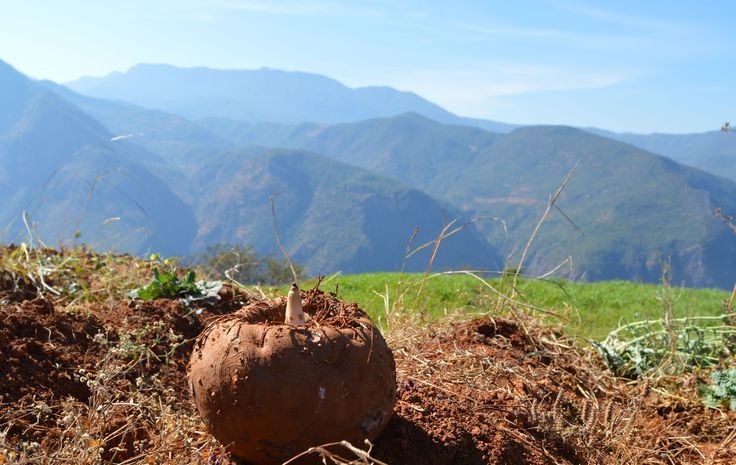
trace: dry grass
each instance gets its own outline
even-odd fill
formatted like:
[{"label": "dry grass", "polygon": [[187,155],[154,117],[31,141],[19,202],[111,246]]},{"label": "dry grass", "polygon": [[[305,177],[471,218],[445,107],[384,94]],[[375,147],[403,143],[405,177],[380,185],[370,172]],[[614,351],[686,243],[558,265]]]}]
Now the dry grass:
[{"label": "dry grass", "polygon": [[[529,316],[524,325],[528,346],[523,352],[543,354],[546,360],[543,364],[526,364],[517,359],[501,358],[498,352],[488,352],[485,345],[468,346],[456,343],[458,321],[468,317],[457,315],[430,327],[421,327],[409,321],[395,322],[387,340],[395,349],[398,377],[425,385],[467,404],[469,410],[489,408],[484,399],[494,399],[500,428],[521,443],[531,448],[542,446],[549,463],[618,464],[664,463],[669,464],[700,463],[729,463],[736,458],[736,448],[733,443],[736,429],[735,416],[704,409],[692,384],[682,389],[687,380],[660,377],[655,380],[633,381],[617,378],[604,369],[597,355],[588,347],[562,336]],[[687,424],[689,415],[703,415],[702,421],[712,427],[711,437],[700,436]],[[684,410],[681,417],[663,415],[672,404]],[[508,355],[523,356],[506,347],[500,347]],[[568,462],[560,462],[560,455],[568,457]],[[506,313],[499,318],[512,316]]]},{"label": "dry grass", "polygon": [[[444,398],[459,409],[444,427],[458,429],[482,416],[487,425],[472,435],[474,441],[487,441],[488,463],[503,463],[492,456],[494,438],[515,443],[538,459],[527,463],[628,464],[733,463],[736,453],[734,415],[703,409],[690,378],[662,378],[649,382],[633,382],[616,378],[606,370],[592,349],[541,323],[534,315],[539,310],[521,301],[507,289],[489,289],[492,304],[481,315],[453,314],[428,324],[402,295],[384,296],[386,338],[395,353],[399,383],[415,386],[417,392]],[[175,363],[164,354],[173,353],[184,340],[169,336],[169,327],[153,325],[151,337],[97,335],[96,340],[107,352],[93,367],[75,373],[92,391],[87,403],[72,398],[0,405],[0,463],[45,464],[155,463],[160,464],[233,464],[223,448],[205,430],[190,402],[150,365]],[[28,292],[54,300],[58,311],[85,312],[85,304],[124,301],[127,291],[149,280],[151,263],[126,257],[90,254],[85,251],[57,252],[13,248],[0,251],[0,267],[9,277],[5,299]],[[314,448],[304,454],[321,454],[326,464],[384,464],[376,458],[385,454],[379,439],[375,447],[336,443]],[[397,412],[427,431],[438,418],[425,417],[423,410],[436,408],[400,398]],[[469,318],[486,317],[496,332],[491,336],[478,335]],[[690,424],[693,417],[703,419],[697,429]]]},{"label": "dry grass", "polygon": [[152,268],[156,266],[154,262],[135,259],[127,255],[117,255],[109,253],[94,253],[84,248],[56,250],[45,248],[33,248],[24,243],[17,246],[0,247],[0,281],[3,285],[0,289],[0,299],[16,296],[28,298],[39,296],[64,303],[66,307],[74,307],[79,304],[89,302],[104,302],[124,300],[128,292],[150,278]]},{"label": "dry grass", "polygon": [[[152,347],[132,348],[128,340],[110,346],[106,356],[91,370],[78,370],[78,376],[90,387],[91,395],[89,401],[84,403],[70,397],[53,406],[42,402],[3,412],[0,423],[0,463],[29,464],[60,464],[141,463],[162,464],[229,463],[224,448],[203,430],[201,422],[190,410],[179,408],[180,397],[168,386],[155,376],[146,376],[147,354],[152,352]],[[30,438],[17,443],[8,441],[9,436],[16,436],[21,429],[20,436]],[[136,389],[131,389],[130,377],[135,379]]]}]

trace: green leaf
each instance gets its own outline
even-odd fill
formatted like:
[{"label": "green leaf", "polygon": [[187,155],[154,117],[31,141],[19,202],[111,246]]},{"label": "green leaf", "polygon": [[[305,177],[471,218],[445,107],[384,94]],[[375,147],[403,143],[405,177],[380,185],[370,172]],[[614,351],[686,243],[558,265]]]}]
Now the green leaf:
[{"label": "green leaf", "polygon": [[157,268],[152,269],[153,279],[149,284],[143,287],[133,290],[128,294],[130,298],[147,301],[159,298],[176,298],[178,297],[190,299],[195,298],[216,298],[218,292],[221,286],[222,282],[214,282],[196,281],[196,273],[192,270],[188,271],[185,276],[184,280],[180,280],[176,274],[176,269],[172,267],[170,270],[161,271]]}]

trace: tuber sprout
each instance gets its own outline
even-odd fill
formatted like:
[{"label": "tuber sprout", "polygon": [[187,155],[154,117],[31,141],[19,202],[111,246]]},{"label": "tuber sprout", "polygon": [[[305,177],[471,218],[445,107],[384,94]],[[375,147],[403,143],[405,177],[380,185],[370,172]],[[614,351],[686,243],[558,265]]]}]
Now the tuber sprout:
[{"label": "tuber sprout", "polygon": [[300,290],[297,284],[293,283],[289,291],[287,299],[285,324],[293,326],[296,326],[305,324],[305,319],[303,309],[301,302]]}]

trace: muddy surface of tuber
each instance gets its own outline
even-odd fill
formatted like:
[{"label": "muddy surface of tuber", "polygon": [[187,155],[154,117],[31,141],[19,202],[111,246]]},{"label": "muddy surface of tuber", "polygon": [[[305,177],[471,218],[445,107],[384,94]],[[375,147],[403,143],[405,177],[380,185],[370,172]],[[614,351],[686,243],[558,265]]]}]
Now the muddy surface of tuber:
[{"label": "muddy surface of tuber", "polygon": [[[396,395],[396,376],[393,355],[379,331],[357,305],[344,303],[331,294],[315,289],[302,293],[293,285],[289,298],[251,304],[235,313],[215,319],[198,338],[189,364],[188,379],[197,408],[210,432],[235,456],[257,465],[280,464],[310,447],[343,440],[362,447],[365,439],[373,440],[383,429],[391,416]],[[308,318],[298,315],[302,308]],[[310,463],[309,458],[295,463]],[[312,456],[312,463],[322,463]]]}]

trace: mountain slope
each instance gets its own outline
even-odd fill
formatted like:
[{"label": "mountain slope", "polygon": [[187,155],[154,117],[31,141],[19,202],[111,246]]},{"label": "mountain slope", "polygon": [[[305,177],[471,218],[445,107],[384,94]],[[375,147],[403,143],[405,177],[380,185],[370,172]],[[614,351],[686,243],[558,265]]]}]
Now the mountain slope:
[{"label": "mountain slope", "polygon": [[[197,251],[212,243],[248,243],[263,253],[277,253],[268,197],[277,193],[278,210],[288,216],[279,220],[282,225],[284,240],[294,252],[294,259],[304,264],[312,271],[331,272],[337,269],[348,271],[400,270],[409,239],[416,226],[421,228],[413,243],[414,247],[431,240],[439,233],[443,213],[448,207],[415,190],[396,186],[394,182],[318,156],[252,148],[231,152],[217,149],[232,144],[178,117],[118,102],[112,102],[79,95],[62,87],[50,85],[54,91],[74,102],[121,132],[145,131],[153,136],[147,140],[181,143],[186,155],[169,154],[163,145],[164,159],[173,162],[181,175],[181,182],[194,187],[190,197],[195,207],[199,230],[192,250]],[[473,227],[469,227],[446,241],[435,263],[435,268],[466,265],[497,270],[501,259]],[[407,270],[424,270],[431,250],[427,249],[407,261]],[[292,220],[295,205],[308,210]],[[204,134],[218,143],[213,146],[202,142],[208,139],[197,134]],[[173,132],[166,132],[164,121],[172,121]],[[296,165],[292,174],[284,167],[288,164]],[[162,149],[149,142],[149,149]],[[151,124],[154,131],[146,130],[145,124]],[[146,138],[133,138],[138,143]]]},{"label": "mountain slope", "polygon": [[4,199],[0,209],[0,225],[3,241],[27,240],[25,228],[20,218],[25,210],[35,223],[38,236],[51,245],[71,241],[80,234],[83,242],[109,249],[130,252],[141,252],[154,249],[171,255],[188,250],[195,229],[193,212],[173,194],[163,181],[141,166],[140,161],[154,156],[128,143],[111,141],[112,135],[99,123],[77,108],[0,61],[0,156],[0,195]]},{"label": "mountain slope", "polygon": [[289,72],[264,68],[257,70],[217,70],[203,67],[193,68],[180,68],[168,65],[141,64],[123,73],[113,73],[104,77],[95,78],[87,77],[67,84],[71,89],[89,96],[122,101],[179,115],[195,120],[211,117],[225,118],[249,122],[268,122],[292,124],[304,122],[330,123],[356,121],[371,118],[391,116],[411,111],[439,121],[477,125],[502,131],[509,131],[514,126],[490,121],[461,118],[410,92],[404,92],[388,87],[372,87],[350,88],[333,79],[320,75],[298,72]]},{"label": "mountain slope", "polygon": [[[573,258],[575,272],[592,280],[618,278],[657,281],[661,276],[663,262],[671,261],[674,282],[691,285],[729,287],[736,279],[736,240],[726,226],[713,217],[714,210],[721,206],[726,211],[736,211],[736,184],[627,145],[570,128],[558,127],[531,127],[517,130],[501,139],[458,179],[457,186],[444,197],[461,205],[469,205],[480,213],[504,217],[515,241],[522,243],[530,234],[548,199],[571,168],[580,163],[571,181],[560,197],[558,207],[574,222],[574,226],[557,212],[544,227],[534,246],[530,267],[538,272],[549,269],[570,254]],[[502,239],[503,234],[493,233],[488,237]]]},{"label": "mountain slope", "polygon": [[488,217],[485,230],[487,239],[516,263],[520,251],[545,208],[549,197],[576,163],[580,165],[560,198],[558,206],[573,221],[575,227],[556,210],[535,241],[526,269],[531,273],[545,273],[569,256],[573,257],[572,277],[586,277],[591,280],[620,278],[659,281],[663,261],[671,260],[675,282],[685,282],[691,285],[730,287],[736,279],[736,240],[722,223],[712,217],[714,209],[720,207],[729,212],[736,212],[736,184],[620,142],[566,127],[532,127],[519,129],[507,135],[490,134],[470,128],[443,125],[411,114],[394,118],[331,126],[300,126],[288,131],[271,131],[273,144],[310,150],[402,180],[466,211]]},{"label": "mountain slope", "polygon": [[186,172],[190,164],[190,160],[203,151],[229,149],[233,144],[208,132],[198,125],[178,116],[157,110],[151,110],[122,102],[117,102],[85,96],[50,81],[40,81],[39,83],[94,118],[105,126],[110,132],[128,140],[156,155],[143,158],[139,160],[144,167],[164,180],[177,195],[189,203],[194,201],[191,186]]},{"label": "mountain slope", "polygon": [[306,124],[292,126],[237,123],[225,120],[206,120],[200,123],[207,129],[238,144],[259,144],[274,147],[301,149],[323,154],[352,165],[364,168],[383,175],[399,178],[410,185],[436,193],[446,192],[456,181],[456,175],[472,163],[481,152],[488,148],[502,136],[471,127],[441,124],[415,113],[407,113],[395,117],[375,119],[360,122],[325,126]]},{"label": "mountain slope", "polygon": [[203,149],[219,150],[232,148],[232,144],[203,129],[201,126],[175,115],[156,110],[146,109],[135,105],[90,97],[78,93],[50,81],[41,81],[39,83],[82,110],[105,126],[108,130],[117,135],[130,137],[135,143],[160,156],[168,162],[178,165],[186,161],[189,151]]},{"label": "mountain slope", "polygon": [[[412,243],[412,248],[435,239],[442,227],[443,213],[448,220],[454,217],[453,212],[424,193],[351,166],[308,153],[250,147],[207,158],[194,182],[201,188],[197,214],[200,226],[196,244],[201,247],[209,243],[251,243],[261,253],[277,252],[269,197],[274,195],[282,239],[295,260],[306,265],[309,271],[316,273],[400,270],[414,228],[420,228]],[[445,240],[434,264],[434,270],[464,266],[497,270],[502,260],[471,225]],[[406,264],[408,270],[424,270],[429,260],[430,247],[412,257]]]},{"label": "mountain slope", "polygon": [[[253,242],[261,252],[275,251],[267,196],[282,192],[277,198],[285,241],[291,250],[314,271],[336,267],[349,271],[399,268],[409,230],[421,223],[429,238],[437,232],[441,206],[456,205],[468,216],[478,214],[489,220],[482,225],[485,237],[455,238],[458,244],[439,265],[471,264],[474,252],[481,251],[482,264],[497,261],[485,241],[493,243],[514,266],[552,193],[573,166],[579,166],[532,246],[525,267],[531,275],[548,271],[570,255],[574,264],[565,272],[574,278],[659,280],[664,262],[671,262],[673,281],[690,285],[730,287],[736,279],[736,241],[727,227],[712,216],[715,209],[736,213],[736,183],[682,165],[627,144],[565,127],[527,127],[503,134],[439,123],[428,118],[460,121],[457,117],[410,94],[395,95],[390,89],[357,92],[321,76],[263,70],[255,72],[140,66],[124,74],[76,83],[87,92],[131,101],[204,120],[198,128],[174,116],[138,109],[124,115],[148,115],[156,124],[172,117],[173,127],[186,129],[180,136],[173,130],[168,140],[187,148],[176,161],[183,180],[198,189],[191,194],[199,223],[195,248],[214,242]],[[19,83],[12,98],[0,118],[4,136],[0,146],[7,154],[0,172],[7,179],[39,174],[19,163],[17,146],[76,132],[67,129],[25,138],[18,127],[51,127],[27,109],[52,107],[24,83]],[[111,134],[71,106],[57,109],[84,129],[81,136],[66,136],[67,149],[90,150]],[[213,152],[207,143],[196,144],[210,136],[224,146],[255,143],[311,151],[394,179],[384,179],[314,155],[253,148]],[[90,158],[98,166],[120,157],[137,167],[157,158],[123,142],[129,153],[121,153],[116,143],[107,148],[115,155],[76,156],[75,164]],[[310,119],[323,123],[392,112],[416,104],[416,113],[344,124],[282,124],[244,123],[240,120],[292,123]],[[52,177],[88,172],[66,159],[45,184],[63,193]],[[104,110],[76,95],[112,126],[116,118],[125,123],[109,101]],[[25,195],[21,185],[5,193],[8,198]],[[87,178],[88,193],[98,183]],[[397,179],[428,194],[402,186]],[[45,147],[44,155],[54,155],[55,151]],[[74,185],[72,176],[62,184]]]},{"label": "mountain slope", "polygon": [[666,156],[680,163],[699,168],[716,175],[722,176],[736,181],[736,135],[719,131],[712,131],[703,133],[683,134],[647,134],[615,133],[598,129],[587,128],[590,132],[630,144],[651,152]]}]

